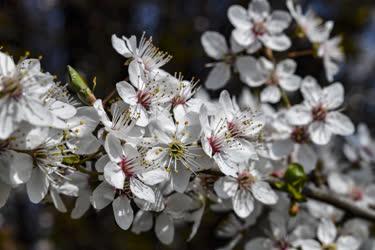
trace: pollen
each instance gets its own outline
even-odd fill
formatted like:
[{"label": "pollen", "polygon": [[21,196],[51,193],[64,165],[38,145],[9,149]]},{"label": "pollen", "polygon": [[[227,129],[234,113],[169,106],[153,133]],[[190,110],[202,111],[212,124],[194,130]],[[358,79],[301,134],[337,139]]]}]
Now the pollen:
[{"label": "pollen", "polygon": [[184,157],[186,150],[186,146],[182,143],[180,141],[174,140],[168,145],[169,153],[170,157],[171,157],[177,160],[182,159]]}]

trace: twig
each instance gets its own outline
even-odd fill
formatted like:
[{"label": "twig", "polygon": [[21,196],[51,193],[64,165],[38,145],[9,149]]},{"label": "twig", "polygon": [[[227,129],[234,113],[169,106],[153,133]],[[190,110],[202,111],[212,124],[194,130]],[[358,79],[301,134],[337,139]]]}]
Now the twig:
[{"label": "twig", "polygon": [[107,105],[106,104],[113,96],[116,92],[116,89],[113,90],[107,95],[103,101],[103,105]]},{"label": "twig", "polygon": [[[349,200],[339,197],[331,192],[317,188],[311,185],[306,185],[302,192],[306,197],[319,201],[329,204],[338,208],[344,210],[348,213],[353,215],[370,221],[375,222],[375,210],[368,208],[358,206],[354,203]],[[213,170],[205,170],[198,173],[219,176],[224,176],[221,172]],[[276,180],[269,180],[270,183],[272,183]]]},{"label": "twig", "polygon": [[359,207],[352,202],[343,198],[339,197],[336,195],[328,191],[317,188],[311,185],[304,187],[303,193],[305,196],[311,198],[315,200],[321,201],[334,206],[343,210],[355,216],[375,222],[375,210],[363,207]]},{"label": "twig", "polygon": [[288,57],[290,58],[294,58],[304,56],[313,55],[314,51],[311,49],[308,50],[294,51],[288,53]]}]

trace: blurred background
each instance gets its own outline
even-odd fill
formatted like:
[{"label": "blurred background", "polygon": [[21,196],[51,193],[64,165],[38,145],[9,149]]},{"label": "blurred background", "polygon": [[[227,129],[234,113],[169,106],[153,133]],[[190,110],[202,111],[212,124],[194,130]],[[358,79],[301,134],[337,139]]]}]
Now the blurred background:
[{"label": "blurred background", "polygon": [[[127,70],[123,65],[125,60],[111,48],[111,34],[130,36],[134,34],[140,36],[144,30],[161,49],[169,52],[174,58],[165,68],[171,73],[181,71],[186,78],[197,77],[203,83],[209,70],[205,65],[211,61],[205,54],[200,43],[200,35],[207,30],[218,31],[229,37],[232,27],[225,14],[231,4],[241,4],[246,7],[249,1],[221,0],[66,0],[0,0],[0,46],[17,58],[28,51],[31,57],[43,56],[42,63],[44,69],[56,75],[60,81],[66,82],[66,64],[71,65],[84,74],[88,80],[97,78],[96,96],[103,98],[114,89],[115,83],[127,76]],[[19,249],[53,250],[78,249],[82,250],[141,249],[212,249],[225,243],[215,237],[214,230],[220,216],[209,214],[205,216],[197,235],[190,243],[185,242],[190,228],[185,227],[178,228],[175,241],[169,248],[160,244],[152,232],[138,236],[121,230],[115,224],[110,206],[98,213],[92,210],[79,220],[70,220],[68,214],[57,213],[51,205],[32,205],[21,190],[14,192],[11,199],[5,207],[0,210],[0,249],[12,250]],[[305,7],[309,6],[325,19],[336,21],[334,33],[343,35],[347,60],[337,78],[346,86],[345,111],[356,124],[360,121],[366,122],[373,133],[375,122],[375,35],[375,0],[303,0],[299,2]],[[303,76],[309,74],[316,76],[323,85],[327,84],[320,61],[303,57],[298,59],[298,73]],[[231,93],[238,95],[245,86],[235,76],[226,87]],[[285,0],[275,0],[270,2],[275,9],[285,9]],[[220,91],[208,92],[212,96],[217,96]],[[68,206],[73,204],[67,201]]]}]

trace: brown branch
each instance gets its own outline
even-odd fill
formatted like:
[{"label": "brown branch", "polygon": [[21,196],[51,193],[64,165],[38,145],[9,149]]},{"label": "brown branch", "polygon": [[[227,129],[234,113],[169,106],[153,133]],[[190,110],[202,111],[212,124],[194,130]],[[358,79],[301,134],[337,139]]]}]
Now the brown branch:
[{"label": "brown branch", "polygon": [[358,206],[351,201],[338,196],[331,192],[317,188],[311,185],[309,185],[304,187],[303,193],[305,196],[311,198],[315,200],[324,202],[346,211],[351,214],[358,217],[375,222],[375,210],[363,207]]},{"label": "brown branch", "polygon": [[[348,213],[360,218],[368,220],[375,223],[375,210],[369,208],[361,207],[357,206],[356,204],[351,201],[337,195],[329,191],[314,187],[313,185],[306,185],[302,192],[306,197],[319,201],[323,202],[345,211]],[[205,170],[198,173],[219,176],[225,176],[221,172],[214,170]],[[269,182],[273,184],[274,180],[271,180]]]}]

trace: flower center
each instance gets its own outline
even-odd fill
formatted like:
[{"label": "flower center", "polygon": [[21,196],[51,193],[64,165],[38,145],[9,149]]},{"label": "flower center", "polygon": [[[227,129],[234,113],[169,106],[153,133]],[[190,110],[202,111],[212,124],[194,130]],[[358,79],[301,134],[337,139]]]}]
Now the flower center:
[{"label": "flower center", "polygon": [[331,243],[333,244],[324,245],[322,246],[322,250],[336,250],[337,249],[336,244],[335,244]]},{"label": "flower center", "polygon": [[227,122],[228,132],[228,137],[234,137],[239,136],[241,132],[240,131],[237,125],[235,124],[237,123],[231,122]]},{"label": "flower center", "polygon": [[326,109],[321,105],[318,106],[312,109],[312,115],[314,120],[317,121],[321,121],[325,120],[327,113]]},{"label": "flower center", "polygon": [[307,130],[306,127],[295,127],[292,132],[291,135],[291,139],[295,142],[299,144],[303,144],[308,142],[309,138],[309,135]]},{"label": "flower center", "polygon": [[242,189],[246,189],[250,188],[253,183],[254,183],[256,179],[255,178],[250,172],[246,171],[242,172],[238,175],[238,181],[239,185]]},{"label": "flower center", "polygon": [[4,151],[8,146],[9,145],[9,141],[7,140],[0,140],[0,152]]},{"label": "flower center", "polygon": [[264,35],[267,31],[266,27],[263,22],[258,22],[254,24],[252,28],[252,32],[253,32],[255,36],[260,36]]},{"label": "flower center", "polygon": [[185,155],[186,150],[186,146],[182,143],[180,141],[174,140],[168,145],[169,151],[169,155],[176,160],[182,159]]},{"label": "flower center", "polygon": [[236,59],[236,55],[232,53],[229,53],[225,55],[224,58],[224,62],[229,65],[233,65],[235,63]]},{"label": "flower center", "polygon": [[266,84],[271,85],[278,85],[279,81],[278,77],[277,77],[276,73],[272,73],[268,80],[267,80]]},{"label": "flower center", "polygon": [[138,91],[137,94],[137,102],[141,105],[147,110],[149,110],[151,103],[151,99],[152,95],[148,92],[144,91]]},{"label": "flower center", "polygon": [[9,96],[17,100],[18,99],[22,96],[23,91],[22,90],[22,86],[17,78],[13,77],[4,77],[2,80],[1,84],[2,86],[0,89],[0,98],[7,96]]},{"label": "flower center", "polygon": [[185,104],[186,103],[186,99],[183,97],[179,95],[178,95],[174,97],[173,96],[172,102],[172,106],[175,107],[181,104]]},{"label": "flower center", "polygon": [[355,201],[359,201],[363,199],[363,195],[364,196],[362,191],[361,189],[357,187],[353,187],[350,194],[351,198]]},{"label": "flower center", "polygon": [[208,138],[208,142],[211,147],[212,151],[212,155],[216,155],[215,154],[220,152],[222,147],[220,139],[217,137],[213,136]]},{"label": "flower center", "polygon": [[283,240],[278,240],[280,241],[276,241],[274,245],[274,247],[280,250],[288,250],[290,245],[289,244],[287,241]]},{"label": "flower center", "polygon": [[126,157],[125,157],[120,161],[119,165],[125,175],[125,176],[130,177],[134,175],[134,173],[131,159],[129,159]]}]

